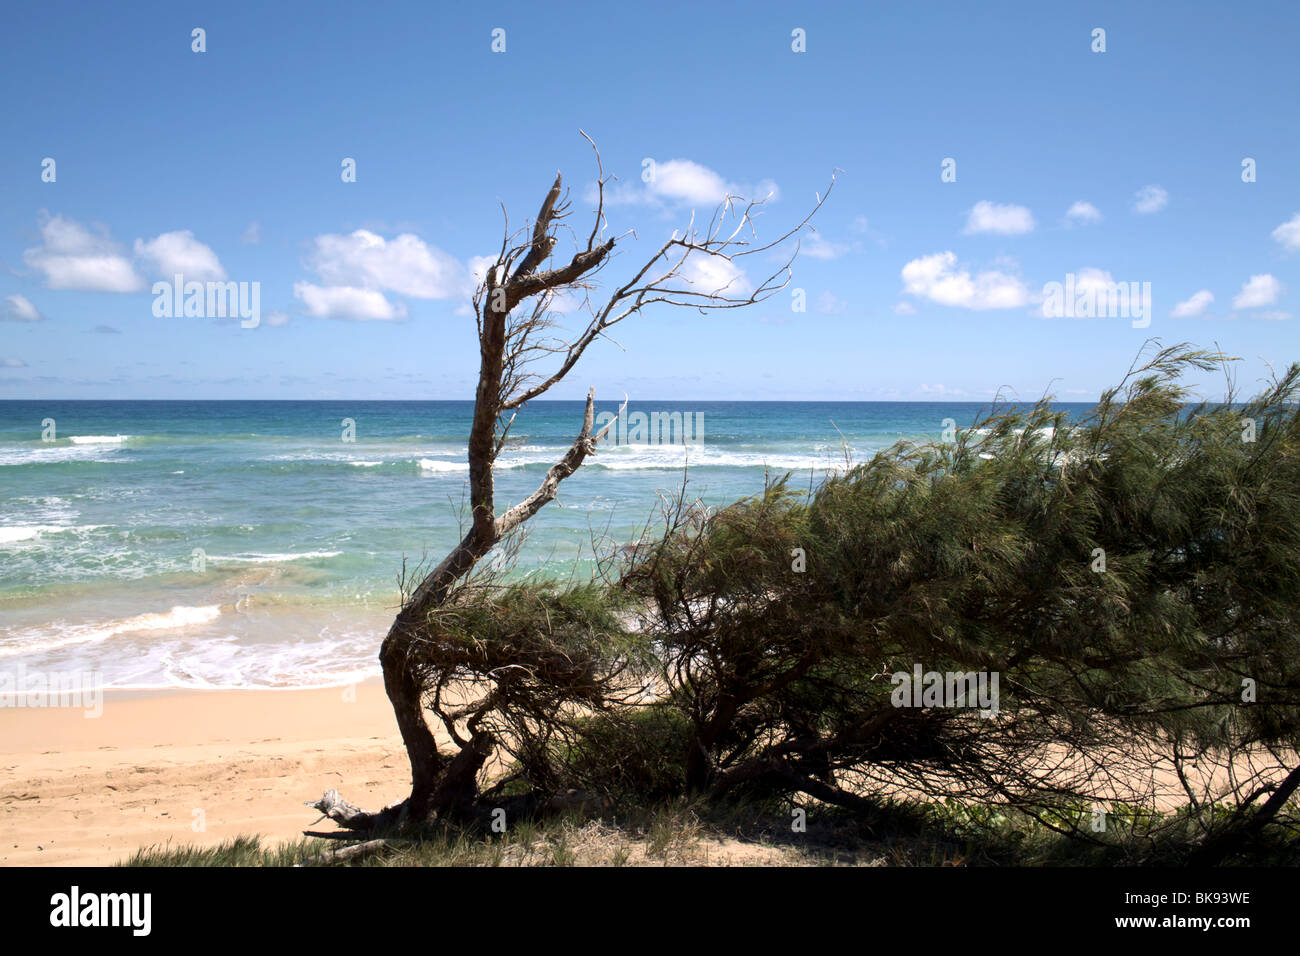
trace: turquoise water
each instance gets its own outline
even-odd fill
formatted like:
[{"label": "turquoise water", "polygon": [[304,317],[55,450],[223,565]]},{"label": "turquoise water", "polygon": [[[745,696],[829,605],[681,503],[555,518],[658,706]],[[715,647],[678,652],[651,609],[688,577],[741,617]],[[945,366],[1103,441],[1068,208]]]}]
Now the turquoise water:
[{"label": "turquoise water", "polygon": [[[401,561],[439,560],[456,540],[466,487],[465,440],[472,412],[471,402],[0,402],[0,670],[20,663],[30,671],[96,670],[110,687],[300,687],[344,684],[378,672],[375,655],[396,603]],[[984,406],[972,403],[656,403],[629,406],[630,417],[639,411],[691,414],[703,427],[693,444],[605,444],[531,523],[519,569],[584,573],[593,535],[628,541],[654,512],[658,493],[679,487],[686,469],[691,493],[717,505],[762,490],[765,470],[798,472],[801,479],[842,464],[845,441],[859,460],[901,438],[938,438],[946,417],[965,428]],[[537,402],[520,414],[498,466],[497,493],[500,508],[531,493],[580,428],[581,402]],[[344,419],[354,421],[354,440],[345,440]]]}]

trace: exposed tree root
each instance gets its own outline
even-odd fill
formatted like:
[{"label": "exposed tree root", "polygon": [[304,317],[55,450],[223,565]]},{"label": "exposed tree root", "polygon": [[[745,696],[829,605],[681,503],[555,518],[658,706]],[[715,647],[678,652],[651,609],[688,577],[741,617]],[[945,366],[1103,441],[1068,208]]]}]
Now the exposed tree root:
[{"label": "exposed tree root", "polygon": [[406,801],[392,805],[376,813],[367,812],[356,807],[344,800],[336,789],[331,789],[323,794],[320,800],[305,805],[311,806],[343,828],[351,831],[368,832],[398,826],[404,822],[408,815]]}]

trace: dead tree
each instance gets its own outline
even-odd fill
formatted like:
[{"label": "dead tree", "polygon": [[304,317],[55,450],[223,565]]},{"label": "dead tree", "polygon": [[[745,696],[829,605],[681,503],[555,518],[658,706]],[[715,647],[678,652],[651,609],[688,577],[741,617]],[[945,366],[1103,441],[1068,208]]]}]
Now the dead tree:
[{"label": "dead tree", "polygon": [[[500,252],[481,280],[473,300],[480,350],[480,369],[468,445],[470,517],[462,541],[410,592],[383,642],[379,655],[386,688],[411,766],[411,794],[402,802],[374,815],[351,806],[333,791],[313,805],[347,829],[369,829],[463,809],[476,790],[476,777],[497,744],[492,732],[479,725],[483,712],[471,708],[453,716],[464,721],[464,734],[455,734],[459,753],[441,753],[425,716],[428,688],[413,655],[429,616],[490,550],[554,498],[561,483],[582,465],[609,428],[594,433],[594,389],[588,392],[582,425],[571,447],[549,470],[538,488],[522,501],[498,515],[494,487],[494,467],[518,411],[569,375],[587,348],[617,324],[653,305],[712,310],[743,308],[768,299],[788,284],[798,242],[776,270],[757,285],[750,285],[737,261],[750,261],[781,246],[809,226],[835,181],[797,224],[769,243],[758,242],[755,221],[766,200],[724,196],[705,227],[697,226],[695,214],[682,234],[676,232],[598,307],[592,301],[593,279],[614,260],[617,237],[606,238],[605,189],[608,181],[594,143],[581,132],[596,152],[597,194],[592,226],[584,241],[573,232],[575,250],[567,261],[554,262],[557,234],[571,207],[558,173],[534,221],[512,234],[507,220]],[[581,295],[587,327],[573,339],[554,338],[556,297]],[[549,371],[534,372],[538,360],[551,362]]]}]

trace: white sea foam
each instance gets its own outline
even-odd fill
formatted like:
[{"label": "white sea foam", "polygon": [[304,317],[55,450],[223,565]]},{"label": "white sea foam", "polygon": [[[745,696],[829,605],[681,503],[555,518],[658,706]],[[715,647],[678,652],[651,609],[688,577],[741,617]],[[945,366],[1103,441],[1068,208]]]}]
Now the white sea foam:
[{"label": "white sea foam", "polygon": [[468,463],[463,461],[459,462],[445,461],[423,458],[419,460],[419,466],[422,471],[438,473],[457,472],[468,472]]},{"label": "white sea foam", "polygon": [[[158,635],[127,658],[120,656],[104,659],[100,664],[107,686],[114,688],[183,688],[212,690],[254,688],[279,690],[345,686],[380,675],[375,653],[376,642],[390,619],[386,611],[360,616],[351,611],[320,616],[314,614],[236,613],[225,615],[219,628],[196,633],[175,631]],[[270,628],[277,636],[273,643],[263,638]]]},{"label": "white sea foam", "polygon": [[385,464],[381,461],[350,461],[349,464],[354,467],[377,467]]},{"label": "white sea foam", "polygon": [[241,555],[229,556],[208,556],[207,560],[214,562],[256,563],[281,563],[302,560],[336,557],[342,555],[342,551],[313,551],[298,553],[258,553],[252,552]]},{"label": "white sea foam", "polygon": [[[346,452],[324,452],[304,450],[264,456],[256,460],[265,462],[292,464],[330,463],[356,465],[361,464],[383,464],[383,461],[361,460],[356,459]],[[383,454],[385,449],[379,448],[366,448],[369,452]]]},{"label": "white sea foam", "polygon": [[614,471],[623,471],[717,467],[742,468],[767,468],[778,471],[837,468],[842,467],[844,459],[838,454],[810,455],[793,454],[771,451],[744,451],[726,450],[710,447],[690,447],[679,445],[622,445],[600,450],[584,463],[584,467],[594,467]]},{"label": "white sea foam", "polygon": [[16,526],[0,527],[0,546],[30,541],[38,540],[45,535],[60,533],[77,533],[95,530],[103,525],[84,525],[74,526],[52,525],[33,525],[31,526]]},{"label": "white sea foam", "polygon": [[0,545],[8,544],[37,539],[43,534],[65,530],[57,526],[18,526],[0,528]]},{"label": "white sea foam", "polygon": [[381,674],[374,653],[376,636],[371,630],[360,630],[343,636],[326,631],[313,640],[277,645],[248,645],[235,640],[224,641],[216,646],[207,643],[198,654],[184,645],[160,649],[156,662],[167,686],[212,689],[262,688],[267,689],[299,689],[350,685]]},{"label": "white sea foam", "polygon": [[173,630],[213,622],[222,614],[219,605],[197,606],[176,606],[167,612],[146,613],[120,619],[72,625],[59,625],[60,637],[51,637],[48,628],[23,628],[6,634],[0,630],[0,636],[6,640],[0,646],[0,657],[48,651],[74,645],[99,643],[122,634]]},{"label": "white sea foam", "polygon": [[302,463],[322,461],[329,462],[350,461],[347,457],[340,453],[321,453],[293,452],[264,456],[257,460],[268,462]]},{"label": "white sea foam", "polygon": [[130,439],[133,436],[120,434],[112,436],[72,436],[68,439],[75,445],[101,444],[120,444]]},{"label": "white sea foam", "polygon": [[[621,445],[602,447],[584,462],[584,467],[612,471],[679,470],[687,466],[694,468],[708,467],[757,468],[766,467],[776,471],[839,468],[844,464],[841,454],[809,455],[794,455],[777,452],[743,452],[677,445]],[[499,471],[555,464],[568,448],[551,448],[537,454],[503,456],[496,464]],[[448,461],[423,458],[418,461],[420,471],[430,473],[466,473],[469,465],[464,461]]]},{"label": "white sea foam", "polygon": [[120,450],[116,447],[106,448],[100,445],[71,445],[49,444],[36,447],[16,447],[12,446],[0,448],[0,466],[18,466],[36,464],[51,464],[70,461],[111,463],[126,462],[129,458],[103,457]]}]

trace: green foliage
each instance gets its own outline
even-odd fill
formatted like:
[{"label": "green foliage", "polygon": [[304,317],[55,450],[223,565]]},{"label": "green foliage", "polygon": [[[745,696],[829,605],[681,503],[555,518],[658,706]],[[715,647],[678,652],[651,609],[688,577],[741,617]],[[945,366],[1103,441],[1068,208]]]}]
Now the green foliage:
[{"label": "green foliage", "polygon": [[[1182,374],[1218,366],[1220,357],[1179,347],[1163,350],[1105,395],[1090,415],[1072,424],[1045,399],[1028,410],[997,410],[949,443],[900,443],[798,495],[780,478],[760,495],[713,513],[679,499],[666,515],[664,533],[634,548],[619,585],[645,605],[671,702],[692,722],[686,785],[695,791],[801,790],[851,806],[865,794],[906,790],[1062,812],[1083,799],[1155,799],[1141,776],[1161,761],[1226,758],[1264,745],[1292,752],[1300,745],[1300,455],[1295,366],[1247,403],[1188,405]],[[894,707],[889,676],[920,665],[926,671],[998,674],[999,714],[985,721],[965,709]],[[806,553],[806,573],[791,569],[794,548]],[[1129,787],[1110,793],[1112,769]],[[1248,681],[1258,687],[1256,701],[1242,700]]]},{"label": "green foliage", "polygon": [[628,713],[587,719],[579,723],[575,737],[565,753],[552,755],[564,768],[564,785],[592,793],[608,795],[620,806],[639,806],[669,800],[682,794],[685,780],[685,757],[690,741],[690,724],[681,712],[667,704],[654,704]]},{"label": "green foliage", "polygon": [[626,628],[609,593],[591,583],[562,588],[552,581],[534,581],[465,591],[431,613],[417,651],[427,667],[466,678],[495,675],[505,668],[511,670],[510,680],[523,681],[543,677],[551,683],[566,682],[573,693],[581,695],[585,687],[594,691],[606,664],[613,658],[637,653],[642,642]]},{"label": "green foliage", "polygon": [[[953,800],[970,814],[953,827],[996,834],[1027,813],[1036,827],[1106,850],[1107,841],[1089,836],[1088,811],[1100,802],[1121,807],[1114,824],[1131,844],[1189,846],[1224,822],[1216,807],[1260,806],[1261,786],[1293,765],[1300,741],[1300,370],[1293,366],[1250,401],[1191,405],[1182,375],[1223,365],[1222,357],[1177,346],[1159,351],[1076,422],[1043,400],[1028,409],[998,408],[950,442],[901,442],[798,493],[786,477],[770,480],[760,494],[715,511],[679,496],[665,507],[663,528],[625,548],[618,577],[608,585],[511,584],[463,592],[431,615],[419,653],[436,696],[457,682],[476,681],[491,688],[467,709],[435,708],[461,744],[482,724],[517,758],[518,776],[537,795],[571,787],[643,807],[671,798],[764,802],[801,793],[869,819],[886,799]],[[963,706],[897,706],[891,677],[925,670],[997,676],[997,714],[986,720]],[[1236,761],[1247,754],[1266,766],[1178,817],[1154,816],[1156,774]],[[650,677],[657,702],[643,703]]]},{"label": "green foliage", "polygon": [[467,776],[477,776],[495,746],[501,746],[523,766],[529,786],[539,792],[554,792],[558,772],[547,755],[573,735],[575,723],[586,714],[604,710],[628,697],[628,685],[649,659],[648,638],[629,629],[621,612],[620,596],[593,583],[562,586],[549,580],[465,585],[431,613],[411,646],[411,664],[420,670],[431,708],[461,751],[472,757]]}]

